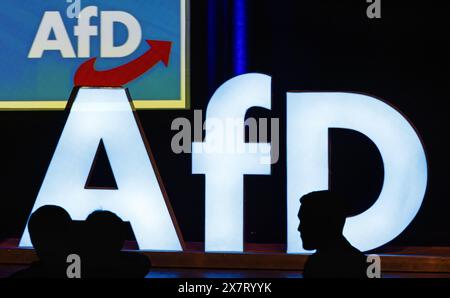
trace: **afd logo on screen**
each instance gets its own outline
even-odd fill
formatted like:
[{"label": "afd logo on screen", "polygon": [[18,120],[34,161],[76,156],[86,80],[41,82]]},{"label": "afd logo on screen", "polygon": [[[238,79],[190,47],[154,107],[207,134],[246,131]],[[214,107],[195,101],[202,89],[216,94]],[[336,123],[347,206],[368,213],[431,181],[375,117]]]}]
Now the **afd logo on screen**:
[{"label": "afd logo on screen", "polygon": [[188,108],[187,82],[188,62],[187,52],[188,27],[187,22],[188,0],[164,0],[110,1],[106,0],[88,1],[67,1],[61,0],[39,1],[16,1],[8,0],[8,10],[3,18],[8,24],[0,27],[0,45],[7,55],[2,55],[0,62],[8,71],[0,74],[0,109],[6,110],[37,109],[64,109],[74,86],[116,87],[125,86],[129,89],[136,109],[170,108]]}]

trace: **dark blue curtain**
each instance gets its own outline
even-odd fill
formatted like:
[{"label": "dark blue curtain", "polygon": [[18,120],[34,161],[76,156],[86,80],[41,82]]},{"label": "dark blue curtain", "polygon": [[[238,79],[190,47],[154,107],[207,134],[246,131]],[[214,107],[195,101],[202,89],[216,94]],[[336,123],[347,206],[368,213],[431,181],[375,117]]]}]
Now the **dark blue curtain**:
[{"label": "dark blue curtain", "polygon": [[208,86],[210,91],[215,90],[222,82],[231,77],[247,72],[247,41],[247,19],[248,15],[247,10],[247,0],[208,0]]}]

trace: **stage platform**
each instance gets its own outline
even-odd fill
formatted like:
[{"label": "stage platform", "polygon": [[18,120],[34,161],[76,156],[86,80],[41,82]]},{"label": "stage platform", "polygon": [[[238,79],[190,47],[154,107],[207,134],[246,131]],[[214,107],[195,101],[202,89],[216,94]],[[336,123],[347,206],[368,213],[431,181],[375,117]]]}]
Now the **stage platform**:
[{"label": "stage platform", "polygon": [[[199,243],[187,243],[186,252],[141,252],[151,259],[154,268],[148,277],[153,278],[163,277],[202,278],[301,278],[304,264],[309,255],[291,255],[283,253],[285,249],[284,245],[270,244],[246,244],[244,253],[240,254],[210,253],[202,253],[203,245]],[[450,278],[450,247],[386,247],[373,252],[381,256],[381,268],[384,277],[431,277]],[[0,243],[0,277],[5,277],[38,259],[33,249],[21,249],[17,247],[18,239],[11,239]],[[125,249],[132,251],[136,248],[135,243],[130,242],[126,244]]]}]

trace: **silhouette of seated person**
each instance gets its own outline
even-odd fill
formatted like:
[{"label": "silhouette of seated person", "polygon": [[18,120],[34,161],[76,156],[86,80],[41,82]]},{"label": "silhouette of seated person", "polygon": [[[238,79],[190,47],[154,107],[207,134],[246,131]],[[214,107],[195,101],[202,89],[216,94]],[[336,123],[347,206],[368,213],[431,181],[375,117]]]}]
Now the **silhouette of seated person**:
[{"label": "silhouette of seated person", "polygon": [[69,248],[71,228],[72,221],[70,216],[62,207],[46,205],[40,208],[31,215],[28,224],[28,228],[31,240],[39,260],[39,261],[32,263],[30,267],[16,273],[11,276],[13,278],[67,278],[66,272],[67,266],[66,259],[69,254]]},{"label": "silhouette of seated person", "polygon": [[82,277],[93,278],[143,278],[149,273],[151,265],[150,261],[146,256],[135,253],[121,252],[125,241],[125,223],[115,214],[108,211],[96,211],[89,215],[84,224],[84,242],[82,252]]},{"label": "silhouette of seated person", "polygon": [[330,191],[311,192],[300,199],[301,206],[298,215],[300,222],[298,229],[300,233],[304,249],[309,250],[317,250],[314,254],[310,256],[305,264],[303,276],[307,278],[367,278],[367,265],[365,255],[351,245],[343,235],[343,229],[346,218],[344,203],[340,198]]}]

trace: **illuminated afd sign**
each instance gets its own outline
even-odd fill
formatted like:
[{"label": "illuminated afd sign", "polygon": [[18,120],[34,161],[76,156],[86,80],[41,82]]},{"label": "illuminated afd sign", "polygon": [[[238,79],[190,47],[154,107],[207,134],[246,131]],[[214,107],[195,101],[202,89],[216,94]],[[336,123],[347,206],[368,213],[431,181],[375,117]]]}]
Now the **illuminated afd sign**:
[{"label": "illuminated afd sign", "polygon": [[[126,86],[133,96],[134,106],[138,109],[171,108],[188,108],[188,100],[187,80],[188,72],[188,0],[140,0],[130,1],[86,0],[73,2],[84,5],[78,10],[71,10],[67,1],[56,0],[40,1],[19,1],[7,0],[8,26],[0,27],[0,46],[5,54],[0,57],[0,64],[9,71],[0,74],[0,110],[64,110],[73,85],[77,85],[76,74],[82,65],[97,77],[100,72],[109,74],[106,84],[95,82],[87,86]],[[171,46],[166,55],[162,55],[160,47],[148,42],[156,40],[168,42]],[[113,80],[124,73],[129,74],[125,79]],[[16,37],[18,31],[21,38]],[[139,76],[139,81],[133,79]]]},{"label": "illuminated afd sign", "polygon": [[[347,219],[344,234],[353,245],[364,251],[376,248],[394,239],[411,223],[420,208],[427,186],[427,164],[424,150],[416,131],[402,114],[386,103],[371,96],[352,93],[287,93],[287,217],[288,253],[304,253],[297,230],[298,222],[299,198],[308,192],[328,189],[328,131],[331,127],[355,130],[369,137],[380,151],[384,166],[384,181],[380,195],[372,207],[358,215]],[[111,210],[131,223],[141,249],[150,250],[181,250],[182,246],[175,219],[148,156],[132,111],[123,89],[81,89],[74,102],[66,125],[33,209],[48,204],[61,205],[76,219],[82,219],[97,208]],[[244,175],[270,175],[274,143],[244,143],[244,125],[246,112],[253,107],[271,108],[271,77],[261,74],[246,74],[232,79],[220,87],[213,96],[208,106],[205,124],[206,134],[204,141],[192,143],[192,173],[205,175],[205,250],[212,252],[243,252],[243,233]],[[100,140],[103,140],[119,190],[89,190],[84,187]],[[233,119],[235,125],[222,127],[219,122]],[[29,244],[29,238],[26,232],[20,244]]]}]

